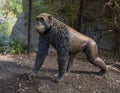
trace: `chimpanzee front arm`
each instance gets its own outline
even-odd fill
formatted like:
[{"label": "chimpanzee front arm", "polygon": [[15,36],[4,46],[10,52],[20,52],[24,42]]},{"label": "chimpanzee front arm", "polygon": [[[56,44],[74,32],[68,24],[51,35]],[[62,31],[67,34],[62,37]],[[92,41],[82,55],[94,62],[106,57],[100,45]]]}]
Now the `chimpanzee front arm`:
[{"label": "chimpanzee front arm", "polygon": [[43,35],[39,37],[39,41],[38,50],[37,52],[35,64],[31,74],[30,73],[29,79],[31,79],[36,76],[37,73],[41,67],[47,54],[48,54],[48,49],[50,45],[47,39],[45,38],[48,38],[44,35]]}]

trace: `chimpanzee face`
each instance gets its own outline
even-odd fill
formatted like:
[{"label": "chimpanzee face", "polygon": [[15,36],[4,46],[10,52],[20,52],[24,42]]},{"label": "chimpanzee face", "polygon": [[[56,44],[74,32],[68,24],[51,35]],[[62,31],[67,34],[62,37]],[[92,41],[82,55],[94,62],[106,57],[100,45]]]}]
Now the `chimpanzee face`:
[{"label": "chimpanzee face", "polygon": [[41,34],[43,34],[48,31],[49,31],[49,30],[51,27],[52,20],[52,16],[45,13],[44,13],[40,14],[40,15],[36,17],[37,23],[35,26],[35,30]]}]

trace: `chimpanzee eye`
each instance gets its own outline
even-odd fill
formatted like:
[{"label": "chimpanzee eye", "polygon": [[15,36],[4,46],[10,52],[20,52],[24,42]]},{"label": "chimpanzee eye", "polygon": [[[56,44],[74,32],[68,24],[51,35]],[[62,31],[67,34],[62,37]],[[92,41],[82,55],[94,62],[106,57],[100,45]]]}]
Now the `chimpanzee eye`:
[{"label": "chimpanzee eye", "polygon": [[39,19],[40,22],[44,22],[44,19],[42,18]]},{"label": "chimpanzee eye", "polygon": [[39,21],[39,18],[36,18],[36,21]]}]

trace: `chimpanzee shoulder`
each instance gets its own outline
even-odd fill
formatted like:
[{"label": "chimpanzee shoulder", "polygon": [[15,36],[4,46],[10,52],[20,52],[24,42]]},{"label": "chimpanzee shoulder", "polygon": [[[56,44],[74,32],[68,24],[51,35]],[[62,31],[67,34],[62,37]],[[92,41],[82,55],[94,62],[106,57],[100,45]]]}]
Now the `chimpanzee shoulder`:
[{"label": "chimpanzee shoulder", "polygon": [[64,44],[68,49],[69,43],[69,31],[67,29],[66,25],[58,20],[56,18],[55,20],[54,18],[53,23],[51,30],[52,30],[51,33],[53,33],[53,39],[52,39],[55,44],[55,47],[57,48],[60,47],[58,48],[63,47]]}]

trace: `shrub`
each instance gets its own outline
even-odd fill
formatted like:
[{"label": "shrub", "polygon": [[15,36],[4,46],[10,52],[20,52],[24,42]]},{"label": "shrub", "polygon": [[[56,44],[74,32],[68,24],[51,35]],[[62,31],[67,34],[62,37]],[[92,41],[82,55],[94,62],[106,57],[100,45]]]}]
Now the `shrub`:
[{"label": "shrub", "polygon": [[21,40],[17,38],[13,39],[10,41],[9,47],[10,45],[9,53],[14,54],[19,54],[26,53],[27,47],[27,43],[23,40]]},{"label": "shrub", "polygon": [[4,33],[0,33],[0,52],[8,52],[9,50],[9,39]]},{"label": "shrub", "polygon": [[26,53],[27,47],[27,43],[23,40],[21,40],[17,38],[10,40],[9,39],[7,35],[6,37],[3,33],[1,34],[0,35],[0,51],[1,53],[5,53],[6,55],[6,53],[15,54],[19,54]]}]

